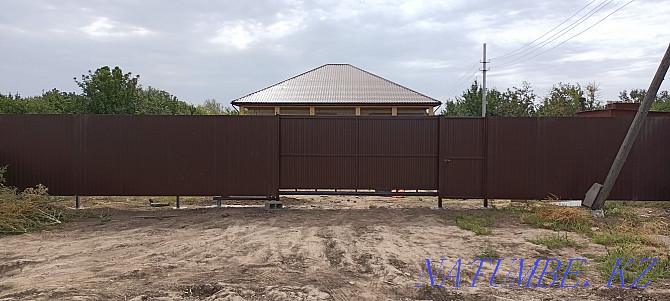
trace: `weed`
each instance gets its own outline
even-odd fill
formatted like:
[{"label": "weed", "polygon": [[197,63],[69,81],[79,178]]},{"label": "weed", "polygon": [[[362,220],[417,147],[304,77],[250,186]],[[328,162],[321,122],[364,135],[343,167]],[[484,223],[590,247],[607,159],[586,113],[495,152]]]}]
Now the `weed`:
[{"label": "weed", "polygon": [[369,204],[369,209],[373,209],[377,208],[377,206],[372,204],[370,206]]},{"label": "weed", "polygon": [[476,255],[476,259],[499,259],[500,255],[497,250],[493,247],[491,243],[487,241],[485,245],[481,248],[480,247],[480,251],[481,252]]},{"label": "weed", "polygon": [[605,233],[603,234],[594,234],[593,239],[594,242],[605,246],[619,245],[626,244],[638,244],[643,243],[644,239],[630,235],[625,234],[613,233]]},{"label": "weed", "polygon": [[5,167],[0,167],[0,185],[3,185],[5,181],[4,175],[7,170],[8,166],[3,166]]},{"label": "weed", "polygon": [[[570,274],[567,274],[567,278],[573,280],[577,279],[575,272],[579,271],[579,273],[583,273],[586,269],[586,265],[581,261],[573,261],[570,267]],[[556,273],[560,279],[566,275],[567,269],[570,261],[564,261],[559,268]],[[550,270],[556,269],[557,264],[554,260],[549,263]]]},{"label": "weed", "polygon": [[472,215],[460,214],[455,216],[455,221],[458,227],[465,230],[469,230],[473,232],[477,235],[489,235],[493,232],[487,227],[493,225],[493,221],[488,217]]},{"label": "weed", "polygon": [[[618,269],[620,269],[628,263],[630,259],[636,259],[627,266],[623,271],[624,282],[630,285],[642,274],[641,280],[635,285],[644,285],[649,281],[653,282],[661,278],[666,279],[670,279],[670,261],[666,255],[659,256],[648,250],[643,250],[639,247],[634,245],[626,245],[617,247],[608,250],[606,255],[598,258],[603,263],[598,266],[598,270],[604,278],[608,281],[619,259],[620,261]],[[642,259],[650,259],[653,258],[658,259],[658,262],[648,271],[643,276],[642,273],[651,265],[652,261],[641,262]],[[620,285],[619,274],[615,273],[612,284],[617,286]]]},{"label": "weed", "polygon": [[588,246],[588,244],[579,243],[568,237],[566,232],[563,236],[559,233],[555,233],[550,236],[542,237],[538,237],[534,239],[528,239],[529,242],[539,245],[544,245],[548,247],[546,248],[553,249],[558,249],[566,247],[584,248]]},{"label": "weed", "polygon": [[62,223],[65,216],[64,206],[56,199],[52,198],[47,195],[47,188],[39,184],[36,188],[29,188],[22,192],[18,192],[16,188],[0,186],[0,233],[18,234],[41,229],[48,226]]},{"label": "weed", "polygon": [[632,209],[628,202],[618,201],[609,201],[605,203],[603,209],[606,217],[615,217],[632,219],[638,222],[639,218],[637,215]]}]

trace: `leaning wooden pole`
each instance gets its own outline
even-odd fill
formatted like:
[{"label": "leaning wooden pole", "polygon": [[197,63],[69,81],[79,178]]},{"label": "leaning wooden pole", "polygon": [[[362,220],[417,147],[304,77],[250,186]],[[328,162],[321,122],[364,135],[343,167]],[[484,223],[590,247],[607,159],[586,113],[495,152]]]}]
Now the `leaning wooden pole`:
[{"label": "leaning wooden pole", "polygon": [[614,161],[609,171],[602,187],[591,207],[594,211],[602,209],[607,198],[608,198],[612,188],[616,181],[619,174],[623,167],[627,157],[641,129],[651,107],[656,97],[658,91],[670,65],[670,44],[669,44],[664,56],[645,96],[625,137]]}]

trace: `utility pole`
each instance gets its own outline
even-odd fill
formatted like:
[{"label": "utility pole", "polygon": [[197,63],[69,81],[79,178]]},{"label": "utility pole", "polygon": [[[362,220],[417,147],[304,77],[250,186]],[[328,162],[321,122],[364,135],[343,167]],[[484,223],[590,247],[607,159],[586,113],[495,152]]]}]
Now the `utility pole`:
[{"label": "utility pole", "polygon": [[670,43],[645,96],[627,133],[601,189],[591,207],[594,210],[600,210],[602,209],[621,170],[641,128],[656,97],[657,93],[670,65]]},{"label": "utility pole", "polygon": [[486,98],[486,74],[487,70],[486,65],[487,64],[486,57],[486,43],[484,43],[483,46],[483,59],[481,63],[483,64],[483,68],[482,70],[483,74],[482,87],[482,117],[486,117],[486,111],[487,113],[486,106],[487,103]]}]

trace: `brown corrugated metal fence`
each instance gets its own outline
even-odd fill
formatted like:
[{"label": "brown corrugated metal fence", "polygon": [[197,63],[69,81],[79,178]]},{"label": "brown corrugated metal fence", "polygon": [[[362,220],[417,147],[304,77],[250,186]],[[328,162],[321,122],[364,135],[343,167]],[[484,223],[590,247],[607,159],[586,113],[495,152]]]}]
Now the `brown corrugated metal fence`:
[{"label": "brown corrugated metal fence", "polygon": [[285,189],[376,189],[380,190],[401,189],[437,189],[438,179],[437,163],[438,155],[438,146],[437,141],[439,121],[437,117],[337,117],[281,116],[281,165],[280,188]]},{"label": "brown corrugated metal fence", "polygon": [[[54,115],[0,115],[0,166],[9,165],[6,184],[24,188],[43,183],[53,195],[204,195],[277,197],[280,189],[336,189],[381,190],[398,189],[437,190],[442,198],[543,199],[552,194],[562,199],[580,199],[594,182],[602,183],[631,122],[631,118],[479,118],[409,117],[219,116]],[[611,199],[654,200],[670,200],[670,117],[653,117],[648,119],[611,194]]]},{"label": "brown corrugated metal fence", "polygon": [[146,116],[124,115],[0,115],[0,165],[10,165],[7,174],[8,184],[22,188],[33,186],[40,183],[48,187],[51,195],[218,195],[229,196],[234,195],[278,197],[278,140],[279,120],[278,116],[239,118],[235,116]]}]

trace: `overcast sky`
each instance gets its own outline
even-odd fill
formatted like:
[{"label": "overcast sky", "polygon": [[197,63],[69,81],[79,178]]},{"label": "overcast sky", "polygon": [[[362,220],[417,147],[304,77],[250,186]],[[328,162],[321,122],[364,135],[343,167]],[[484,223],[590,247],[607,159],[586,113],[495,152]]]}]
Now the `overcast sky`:
[{"label": "overcast sky", "polygon": [[[586,29],[629,1],[606,0],[541,1],[537,0],[357,1],[176,1],[154,0],[132,1],[58,1],[0,0],[0,92],[32,96],[51,89],[80,92],[72,78],[106,65],[122,67],[123,71],[141,75],[140,83],[170,92],[182,100],[198,104],[211,97],[227,105],[234,99],[327,63],[349,63],[442,101],[459,93],[475,78],[476,65],[482,58],[482,43],[487,43],[491,71],[487,77],[488,85],[502,90],[529,81],[538,95],[545,95],[554,83],[565,82],[585,84],[594,81],[600,84],[602,100],[614,100],[622,89],[647,88],[670,41],[670,0],[636,0],[590,29]],[[507,57],[503,55],[533,42],[584,7],[582,11],[537,42]],[[661,89],[670,89],[666,81]],[[562,42],[559,47],[542,53]]]}]

